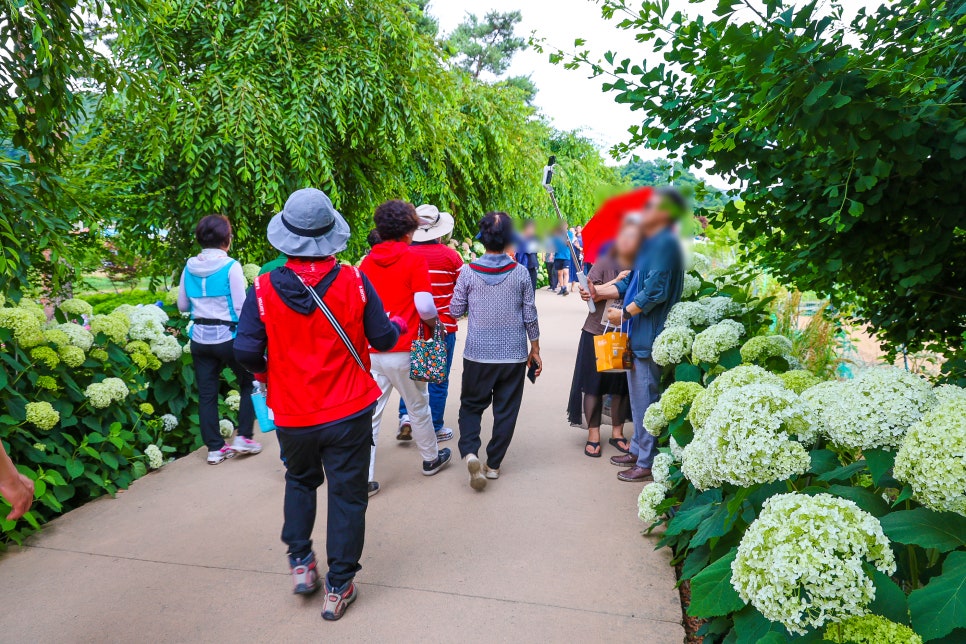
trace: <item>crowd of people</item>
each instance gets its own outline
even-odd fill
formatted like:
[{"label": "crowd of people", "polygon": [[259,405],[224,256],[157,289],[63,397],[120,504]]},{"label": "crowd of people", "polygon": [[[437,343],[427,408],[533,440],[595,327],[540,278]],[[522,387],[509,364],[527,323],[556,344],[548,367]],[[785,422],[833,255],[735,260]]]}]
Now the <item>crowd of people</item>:
[{"label": "crowd of people", "polygon": [[[181,276],[177,306],[191,317],[188,334],[200,400],[199,425],[209,464],[216,465],[238,455],[257,455],[263,447],[253,439],[255,382],[265,388],[286,470],[281,539],[287,546],[296,595],[325,590],[322,618],[338,621],[358,595],[353,580],[360,567],[369,499],[381,489],[376,477],[376,447],[392,391],[400,395],[396,441],[416,441],[423,475],[434,476],[452,461],[451,449],[439,446],[456,434],[443,423],[459,318],[467,317],[458,418],[458,450],[473,490],[481,491],[498,477],[514,434],[528,376],[534,382],[543,370],[535,296],[541,249],[534,222],[526,221],[519,232],[507,212],[490,212],[479,221],[477,239],[486,251],[468,264],[444,242],[454,229],[453,217],[433,206],[390,200],[376,208],[368,238],[373,247],[357,268],[337,261],[350,237],[350,226],[323,192],[312,188],[295,191],[268,225],[267,239],[282,257],[266,265],[249,289],[239,263],[228,255],[232,242],[231,222],[221,214],[204,217],[194,231],[202,252],[188,260]],[[581,298],[605,303],[582,324],[567,415],[571,424],[588,428],[585,455],[598,459],[602,454],[600,433],[607,401],[612,430],[608,443],[620,452],[610,462],[621,467],[620,481],[646,482],[657,447],[643,426],[643,411],[659,397],[660,370],[650,357],[651,346],[682,291],[684,260],[673,226],[688,206],[674,189],[661,189],[643,210],[626,214],[614,241],[588,269],[588,286]],[[597,371],[592,340],[609,328],[629,330],[633,366],[626,374]],[[557,277],[556,292],[566,295],[580,265],[581,229],[556,231],[549,275]],[[229,445],[219,432],[218,397],[223,369],[233,370],[241,393],[237,434]],[[19,475],[0,445],[0,493],[13,505],[12,519],[30,507],[31,481]],[[317,489],[327,480],[326,574],[322,573],[311,542],[317,511]],[[445,359],[428,368],[417,348],[431,337],[445,344]],[[482,418],[492,406],[492,433],[483,452]],[[627,420],[633,421],[633,436],[623,434]]]}]

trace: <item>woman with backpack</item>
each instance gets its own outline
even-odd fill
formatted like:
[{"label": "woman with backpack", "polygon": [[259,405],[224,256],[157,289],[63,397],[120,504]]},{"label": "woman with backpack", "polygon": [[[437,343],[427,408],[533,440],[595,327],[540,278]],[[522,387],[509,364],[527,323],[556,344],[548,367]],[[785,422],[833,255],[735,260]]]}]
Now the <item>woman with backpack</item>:
[{"label": "woman with backpack", "polygon": [[[199,394],[199,421],[202,438],[208,450],[207,463],[215,465],[238,454],[258,454],[263,447],[253,440],[254,412],[251,396],[253,385],[252,375],[235,361],[233,347],[238,322],[245,299],[246,282],[241,265],[227,254],[232,242],[232,228],[228,218],[221,215],[208,215],[200,220],[195,229],[195,237],[202,249],[198,255],[189,259],[182,273],[178,295],[178,310],[191,314],[191,322],[188,328],[190,347]],[[222,371],[228,366],[236,376],[241,397],[237,434],[229,446],[220,433],[218,403]]]}]

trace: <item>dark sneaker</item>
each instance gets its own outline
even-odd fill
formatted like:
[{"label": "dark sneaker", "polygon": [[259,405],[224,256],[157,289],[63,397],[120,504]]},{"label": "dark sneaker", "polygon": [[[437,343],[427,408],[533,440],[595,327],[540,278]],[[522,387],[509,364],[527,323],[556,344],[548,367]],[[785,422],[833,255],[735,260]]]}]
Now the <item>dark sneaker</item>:
[{"label": "dark sneaker", "polygon": [[374,481],[368,482],[368,497],[371,497],[378,493],[380,489],[379,483]]},{"label": "dark sneaker", "polygon": [[423,474],[427,476],[435,475],[449,463],[451,459],[451,450],[448,448],[441,448],[438,452],[437,460],[430,462],[423,461]]},{"label": "dark sneaker", "polygon": [[320,589],[319,576],[316,569],[316,560],[313,552],[305,558],[300,560],[298,559],[290,562],[291,570],[294,582],[293,594],[306,595],[314,593]]},{"label": "dark sneaker", "polygon": [[617,476],[620,481],[631,482],[640,483],[652,480],[652,472],[650,468],[634,467],[627,470],[619,472]]},{"label": "dark sneaker", "polygon": [[326,581],[326,594],[322,614],[323,619],[329,621],[337,621],[342,617],[350,604],[356,600],[358,594],[353,582],[350,582],[343,590],[339,591],[330,588]]}]

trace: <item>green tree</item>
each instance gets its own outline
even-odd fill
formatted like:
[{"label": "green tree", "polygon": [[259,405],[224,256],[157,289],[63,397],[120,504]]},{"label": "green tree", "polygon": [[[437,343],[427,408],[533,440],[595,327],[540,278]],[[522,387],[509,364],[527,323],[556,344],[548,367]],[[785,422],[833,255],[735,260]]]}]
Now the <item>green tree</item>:
[{"label": "green tree", "polygon": [[739,227],[754,259],[797,288],[831,294],[838,305],[847,306],[894,348],[960,347],[966,331],[966,191],[962,178],[966,172],[966,6],[962,2],[916,0],[860,9],[856,17],[845,25],[840,1],[724,0],[708,18],[671,10],[666,0],[633,4],[622,0],[605,0],[602,10],[661,56],[658,64],[608,53],[600,64],[581,53],[570,64],[588,63],[596,73],[609,76],[604,89],[615,92],[616,100],[645,114],[623,152],[638,144],[663,149],[689,167],[709,162],[711,171],[740,186],[743,210],[730,201],[723,215]]},{"label": "green tree", "polygon": [[517,11],[502,13],[491,10],[481,20],[474,14],[468,14],[465,19],[450,35],[447,42],[448,47],[456,54],[455,61],[458,66],[478,80],[484,71],[500,77],[508,69],[514,54],[524,49],[527,44],[526,39],[516,36],[514,31],[522,18],[521,12]]},{"label": "green tree", "polygon": [[722,190],[708,184],[679,163],[672,163],[665,160],[644,160],[633,158],[621,168],[621,175],[636,186],[649,186],[674,185],[693,203],[697,212],[720,211],[728,201]]}]

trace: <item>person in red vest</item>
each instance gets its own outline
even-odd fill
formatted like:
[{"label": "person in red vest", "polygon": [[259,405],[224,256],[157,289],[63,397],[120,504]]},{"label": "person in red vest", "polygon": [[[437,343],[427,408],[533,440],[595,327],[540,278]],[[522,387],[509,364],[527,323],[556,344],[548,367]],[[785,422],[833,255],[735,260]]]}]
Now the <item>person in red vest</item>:
[{"label": "person in red vest", "polygon": [[411,436],[400,427],[397,440],[415,440],[422,458],[422,474],[433,476],[449,463],[452,451],[447,448],[439,449],[431,412],[427,383],[410,379],[410,349],[421,326],[425,338],[430,337],[438,320],[438,313],[434,300],[427,260],[409,247],[419,223],[415,207],[406,201],[392,200],[379,205],[374,214],[374,220],[380,241],[361,262],[360,269],[372,283],[388,312],[403,318],[407,322],[408,332],[401,335],[397,344],[388,350],[376,349],[372,359],[372,374],[383,391],[373,415],[369,494],[376,494],[380,489],[375,477],[376,446],[383,412],[393,390],[397,390],[406,406],[411,425]]},{"label": "person in red vest", "polygon": [[[419,226],[413,235],[411,250],[427,260],[433,297],[440,323],[444,326],[446,333],[447,362],[444,381],[440,383],[429,383],[428,388],[433,423],[438,442],[452,440],[454,433],[452,429],[444,426],[444,415],[448,394],[450,373],[455,350],[457,323],[449,311],[456,281],[464,262],[461,255],[441,241],[452,234],[455,224],[454,217],[432,205],[421,205],[415,209],[419,220]],[[400,398],[399,413],[401,434],[411,431],[411,421],[404,401]]]},{"label": "person in red vest", "polygon": [[296,594],[311,594],[321,587],[311,537],[317,511],[317,489],[328,476],[327,571],[324,582],[326,593],[322,617],[330,621],[339,619],[358,595],[353,580],[360,567],[368,500],[367,487],[371,445],[371,421],[381,389],[370,374],[370,346],[378,350],[390,350],[407,330],[404,320],[387,318],[383,304],[369,280],[358,269],[340,264],[334,256],[345,249],[351,229],[323,192],[310,188],[294,192],[268,226],[268,241],[288,258],[284,265],[258,277],[249,291],[240,316],[234,348],[237,361],[268,385],[267,402],[273,412],[286,469],[282,540],[287,545]]}]

